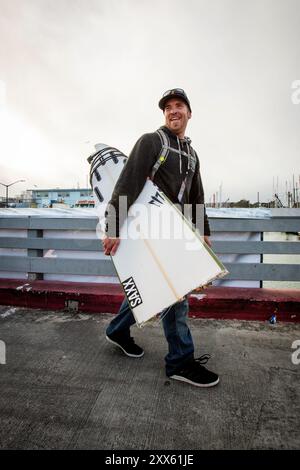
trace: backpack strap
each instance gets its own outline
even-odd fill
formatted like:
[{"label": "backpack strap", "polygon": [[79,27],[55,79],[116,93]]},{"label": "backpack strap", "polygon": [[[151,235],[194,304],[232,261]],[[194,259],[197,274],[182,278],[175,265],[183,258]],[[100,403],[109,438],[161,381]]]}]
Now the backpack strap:
[{"label": "backpack strap", "polygon": [[190,147],[191,153],[192,154],[188,154],[188,169],[186,173],[186,175],[182,183],[177,197],[179,202],[180,203],[181,203],[188,181],[188,180],[193,178],[195,170],[196,162],[196,154],[194,149]]},{"label": "backpack strap", "polygon": [[162,146],[159,156],[156,162],[152,168],[150,178],[153,181],[154,176],[158,170],[161,165],[165,162],[168,156],[170,148],[170,141],[168,136],[160,129],[159,128],[156,132],[158,135],[160,139]]},{"label": "backpack strap", "polygon": [[156,132],[159,136],[162,146],[160,151],[159,156],[151,171],[150,178],[153,181],[154,176],[162,164],[166,161],[170,151],[183,155],[188,157],[188,169],[185,177],[182,183],[177,197],[179,202],[181,203],[187,184],[189,178],[192,178],[194,174],[196,162],[196,154],[193,148],[191,148],[191,154],[187,154],[186,152],[178,150],[170,146],[170,141],[169,137],[162,129],[158,129]]}]

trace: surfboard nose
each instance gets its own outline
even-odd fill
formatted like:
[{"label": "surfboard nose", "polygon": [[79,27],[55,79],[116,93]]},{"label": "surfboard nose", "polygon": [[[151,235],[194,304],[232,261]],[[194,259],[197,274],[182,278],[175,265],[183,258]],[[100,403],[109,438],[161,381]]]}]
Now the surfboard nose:
[{"label": "surfboard nose", "polygon": [[104,149],[110,148],[109,147],[109,146],[103,143],[98,143],[94,145],[96,146],[95,147],[96,151],[93,152],[87,159],[88,163],[91,165],[94,159],[97,155],[98,153]]},{"label": "surfboard nose", "polygon": [[106,144],[102,143],[98,143],[96,145],[95,143],[95,148],[98,152],[99,151],[103,149],[108,147]]}]

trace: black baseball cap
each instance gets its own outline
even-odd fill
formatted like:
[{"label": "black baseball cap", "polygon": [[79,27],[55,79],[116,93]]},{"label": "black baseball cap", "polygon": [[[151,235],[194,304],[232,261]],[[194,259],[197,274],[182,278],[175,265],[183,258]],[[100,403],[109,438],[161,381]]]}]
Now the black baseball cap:
[{"label": "black baseball cap", "polygon": [[166,105],[166,103],[169,99],[177,97],[186,103],[191,113],[191,108],[189,100],[184,90],[180,88],[175,88],[173,89],[167,90],[163,95],[159,102],[159,108],[163,110],[163,112]]}]

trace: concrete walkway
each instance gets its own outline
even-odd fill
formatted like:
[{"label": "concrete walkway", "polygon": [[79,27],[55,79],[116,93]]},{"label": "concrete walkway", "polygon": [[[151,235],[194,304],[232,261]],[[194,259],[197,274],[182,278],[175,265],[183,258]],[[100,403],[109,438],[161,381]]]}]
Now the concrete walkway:
[{"label": "concrete walkway", "polygon": [[[2,348],[0,359],[0,448],[9,449],[170,449],[186,450],[211,449],[296,449],[300,447],[300,389],[299,385],[300,365],[292,364],[292,343],[300,338],[300,324],[224,320],[190,319],[197,355],[209,352],[212,356],[208,367],[220,373],[220,385],[210,389],[202,389],[167,379],[164,372],[164,357],[167,347],[160,323],[152,323],[141,330],[133,329],[137,343],[145,348],[145,356],[140,359],[128,358],[105,340],[105,328],[112,316],[108,314],[90,315],[26,309],[2,306],[0,310],[0,344]],[[3,350],[5,344],[6,358]]]}]

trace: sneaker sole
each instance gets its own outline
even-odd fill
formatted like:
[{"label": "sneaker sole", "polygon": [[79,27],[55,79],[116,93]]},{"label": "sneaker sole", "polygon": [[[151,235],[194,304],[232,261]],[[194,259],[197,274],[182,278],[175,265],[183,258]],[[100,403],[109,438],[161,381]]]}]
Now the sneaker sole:
[{"label": "sneaker sole", "polygon": [[106,335],[106,339],[111,343],[115,345],[121,349],[124,353],[126,355],[129,357],[138,358],[142,357],[144,354],[144,350],[140,355],[136,355],[128,353],[121,345],[116,342],[112,340]]},{"label": "sneaker sole", "polygon": [[214,382],[213,382],[206,384],[200,384],[192,381],[188,379],[181,376],[174,375],[169,377],[171,379],[172,379],[188,383],[195,386],[203,388],[213,387],[219,383],[219,378]]}]

